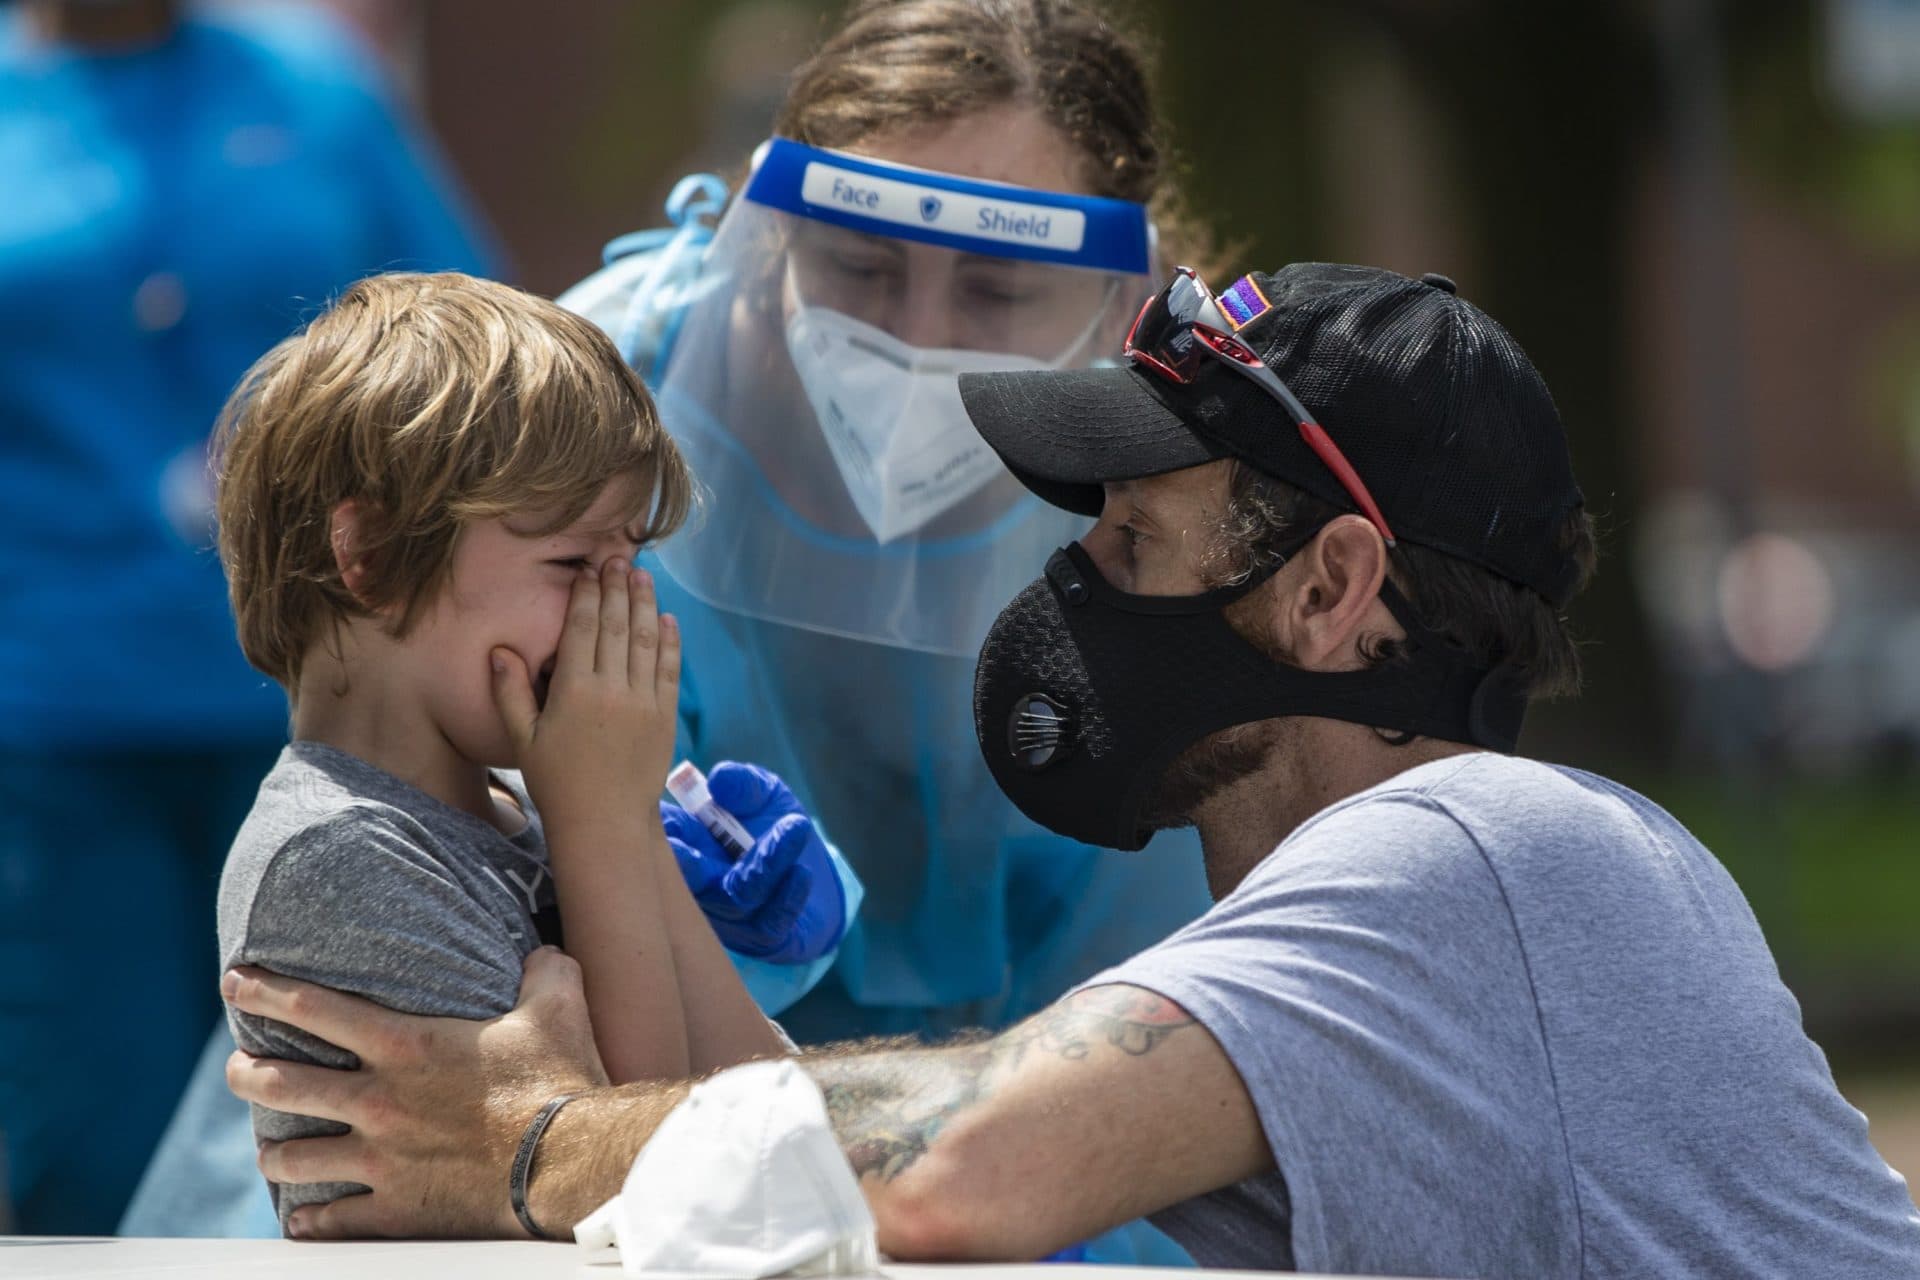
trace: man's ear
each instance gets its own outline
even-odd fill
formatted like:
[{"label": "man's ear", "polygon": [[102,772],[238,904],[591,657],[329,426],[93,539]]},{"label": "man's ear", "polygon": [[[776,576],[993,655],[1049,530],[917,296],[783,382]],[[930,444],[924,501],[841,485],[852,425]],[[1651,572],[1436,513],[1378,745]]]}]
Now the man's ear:
[{"label": "man's ear", "polygon": [[1377,529],[1362,516],[1347,514],[1331,520],[1276,578],[1271,623],[1294,664],[1310,670],[1339,671],[1358,669],[1366,665],[1363,642],[1376,635],[1400,636],[1400,629],[1378,597],[1390,567],[1386,547]]},{"label": "man's ear", "polygon": [[346,499],[335,505],[329,514],[329,535],[332,554],[343,585],[363,606],[371,607],[363,592],[371,572],[364,552],[364,511],[358,499]]}]

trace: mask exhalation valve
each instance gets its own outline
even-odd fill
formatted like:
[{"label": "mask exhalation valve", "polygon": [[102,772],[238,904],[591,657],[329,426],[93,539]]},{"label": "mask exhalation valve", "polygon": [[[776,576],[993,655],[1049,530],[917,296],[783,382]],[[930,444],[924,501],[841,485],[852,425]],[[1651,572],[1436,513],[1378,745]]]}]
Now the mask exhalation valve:
[{"label": "mask exhalation valve", "polygon": [[1017,764],[1030,771],[1038,771],[1054,763],[1071,746],[1071,718],[1067,711],[1043,695],[1035,693],[1023,696],[1016,701],[1009,716],[1007,731],[1009,749]]}]

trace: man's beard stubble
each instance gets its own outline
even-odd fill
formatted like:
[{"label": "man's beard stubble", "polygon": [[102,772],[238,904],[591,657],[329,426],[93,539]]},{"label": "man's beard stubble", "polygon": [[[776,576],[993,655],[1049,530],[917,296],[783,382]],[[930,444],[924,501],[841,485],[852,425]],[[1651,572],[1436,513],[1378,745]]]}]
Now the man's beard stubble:
[{"label": "man's beard stubble", "polygon": [[1195,811],[1227,786],[1263,768],[1283,735],[1281,721],[1265,720],[1217,730],[1184,749],[1160,776],[1143,811],[1142,822],[1156,831],[1193,825]]},{"label": "man's beard stubble", "polygon": [[[1227,786],[1264,767],[1283,735],[1281,721],[1263,720],[1217,730],[1182,750],[1159,778],[1143,811],[1143,824],[1156,831],[1193,825],[1195,811]],[[1235,602],[1227,608],[1226,618],[1235,631],[1277,663],[1287,659],[1261,607],[1267,593],[1265,586],[1250,597]]]}]

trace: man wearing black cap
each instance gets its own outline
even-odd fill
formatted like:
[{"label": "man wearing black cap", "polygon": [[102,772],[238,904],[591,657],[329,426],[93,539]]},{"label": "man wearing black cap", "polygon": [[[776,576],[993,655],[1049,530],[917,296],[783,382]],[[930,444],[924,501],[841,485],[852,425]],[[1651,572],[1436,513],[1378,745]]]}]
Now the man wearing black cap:
[{"label": "man wearing black cap", "polygon": [[[805,1058],[894,1257],[1032,1257],[1149,1212],[1205,1265],[1433,1275],[1913,1275],[1920,1266],[1920,1214],[1834,1086],[1736,886],[1670,815],[1607,779],[1511,756],[1528,699],[1571,690],[1579,665],[1559,612],[1592,570],[1593,542],[1552,398],[1517,344],[1443,278],[1309,264],[1244,278],[1218,296],[1185,271],[1141,310],[1119,369],[967,376],[961,391],[977,427],[1030,489],[1099,521],[1006,609],[983,647],[974,704],[982,749],[1000,785],[1038,823],[1090,841],[1136,850],[1159,825],[1197,825],[1218,904],[1202,919],[991,1041]],[[558,1113],[534,1162],[528,1210],[540,1224],[570,1225],[608,1196],[684,1084],[596,1088],[581,1003],[563,961],[536,955],[521,1010],[491,1025],[411,1019],[256,972],[227,978],[236,1006],[292,1021],[361,1055],[359,1078],[237,1057],[228,1074],[243,1097],[364,1126],[365,1134],[284,1144],[262,1154],[269,1177],[369,1182],[374,1193],[303,1211],[305,1234],[513,1231],[504,1165],[549,1098],[587,1087]]]}]

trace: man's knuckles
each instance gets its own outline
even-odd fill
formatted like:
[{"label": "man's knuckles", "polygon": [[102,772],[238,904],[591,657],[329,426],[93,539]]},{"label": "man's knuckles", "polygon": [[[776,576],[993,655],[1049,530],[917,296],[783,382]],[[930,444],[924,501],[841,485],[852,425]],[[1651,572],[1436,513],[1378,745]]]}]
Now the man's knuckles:
[{"label": "man's knuckles", "polygon": [[303,984],[296,984],[282,989],[274,1002],[278,1007],[278,1012],[272,1012],[268,1015],[303,1029],[309,1029],[317,1022],[325,1018],[330,1003],[329,994],[324,989]]},{"label": "man's knuckles", "polygon": [[236,1009],[261,1016],[280,1017],[280,1002],[261,971],[241,969],[233,971],[225,984],[224,996]]},{"label": "man's knuckles", "polygon": [[228,1060],[227,1077],[230,1090],[241,1099],[274,1110],[287,1110],[294,1094],[280,1059],[257,1058],[237,1050]]},{"label": "man's knuckles", "polygon": [[244,1101],[255,1101],[250,1092],[249,1083],[249,1073],[253,1057],[243,1051],[237,1050],[228,1056],[225,1066],[225,1077],[229,1090]]},{"label": "man's knuckles", "polygon": [[[292,1234],[299,1239],[345,1239],[392,1236],[400,1233],[386,1209],[386,1198],[377,1194],[364,1193],[344,1197],[324,1205],[304,1206],[291,1217]],[[432,1234],[415,1231],[406,1234]]]},{"label": "man's knuckles", "polygon": [[580,1038],[580,1033],[591,1026],[584,995],[577,983],[546,988],[532,992],[520,1011],[519,1021],[527,1028],[529,1040],[535,1045],[570,1046]]},{"label": "man's knuckles", "polygon": [[367,1027],[363,1062],[391,1071],[417,1071],[430,1068],[435,1061],[437,1032],[433,1023],[397,1022],[386,1021]]},{"label": "man's knuckles", "polygon": [[374,1141],[404,1132],[411,1114],[386,1092],[378,1088],[362,1090],[353,1100],[351,1108],[353,1130]]},{"label": "man's knuckles", "polygon": [[382,1185],[385,1166],[376,1152],[365,1143],[339,1138],[299,1139],[261,1144],[257,1157],[258,1170],[271,1182],[289,1185],[324,1183],[351,1183],[373,1187]]}]

